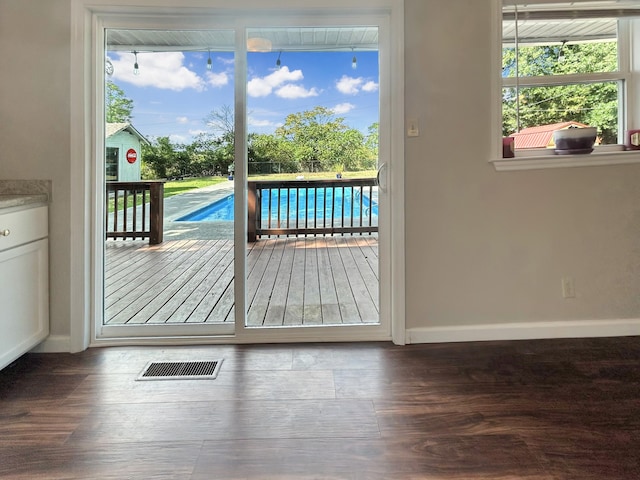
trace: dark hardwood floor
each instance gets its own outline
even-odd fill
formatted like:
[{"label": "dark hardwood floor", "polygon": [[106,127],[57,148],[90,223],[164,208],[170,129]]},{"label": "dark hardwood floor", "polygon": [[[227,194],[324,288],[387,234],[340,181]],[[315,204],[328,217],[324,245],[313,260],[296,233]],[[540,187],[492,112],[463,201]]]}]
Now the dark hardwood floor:
[{"label": "dark hardwood floor", "polygon": [[[80,354],[28,354],[0,373],[0,479],[431,479],[552,479],[640,479],[640,337],[619,338],[469,343],[397,347],[383,343],[296,345],[96,348]],[[135,381],[148,361],[208,360],[225,358],[217,380]]]}]

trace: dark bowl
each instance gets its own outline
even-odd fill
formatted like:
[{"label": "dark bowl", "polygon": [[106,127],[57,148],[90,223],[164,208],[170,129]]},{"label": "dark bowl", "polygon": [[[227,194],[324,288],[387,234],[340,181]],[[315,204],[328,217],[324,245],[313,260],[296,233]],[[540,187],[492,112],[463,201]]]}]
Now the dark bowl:
[{"label": "dark bowl", "polygon": [[597,131],[596,127],[589,127],[585,128],[574,128],[558,130],[554,131],[554,135],[555,149],[558,150],[584,151],[592,149],[596,139]]}]

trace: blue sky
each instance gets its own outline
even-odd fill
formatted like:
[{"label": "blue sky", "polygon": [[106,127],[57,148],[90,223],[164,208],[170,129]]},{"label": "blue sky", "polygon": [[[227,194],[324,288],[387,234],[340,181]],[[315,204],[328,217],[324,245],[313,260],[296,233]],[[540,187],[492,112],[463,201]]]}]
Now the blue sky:
[{"label": "blue sky", "polygon": [[[378,87],[378,52],[282,52],[280,56],[281,66],[276,67],[279,52],[248,53],[248,104],[250,132],[271,133],[284,122],[286,115],[322,106],[334,110],[338,116],[344,117],[346,124],[365,133],[370,124],[378,121],[379,96]],[[213,70],[207,70],[208,52],[184,52],[138,53],[139,75],[133,75],[134,54],[127,52],[107,52],[114,67],[113,75],[108,78],[121,88],[134,103],[132,124],[149,139],[168,135],[174,143],[188,143],[199,133],[207,130],[205,119],[212,110],[225,106],[233,107],[234,66],[233,53],[211,52]],[[351,68],[354,54],[357,58],[357,69]]]}]

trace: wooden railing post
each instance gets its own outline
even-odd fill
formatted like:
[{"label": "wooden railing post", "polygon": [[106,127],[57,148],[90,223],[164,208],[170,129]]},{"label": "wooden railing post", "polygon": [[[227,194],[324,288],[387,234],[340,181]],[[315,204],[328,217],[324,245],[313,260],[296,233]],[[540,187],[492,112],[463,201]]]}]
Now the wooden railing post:
[{"label": "wooden railing post", "polygon": [[256,182],[249,181],[248,184],[248,222],[247,227],[248,237],[247,239],[249,243],[257,242],[257,236],[256,232],[257,226],[257,214],[256,216],[257,208],[257,193]]},{"label": "wooden railing post", "polygon": [[164,182],[153,182],[150,186],[150,213],[149,217],[150,225],[150,229],[149,244],[156,245],[163,242],[163,228]]}]

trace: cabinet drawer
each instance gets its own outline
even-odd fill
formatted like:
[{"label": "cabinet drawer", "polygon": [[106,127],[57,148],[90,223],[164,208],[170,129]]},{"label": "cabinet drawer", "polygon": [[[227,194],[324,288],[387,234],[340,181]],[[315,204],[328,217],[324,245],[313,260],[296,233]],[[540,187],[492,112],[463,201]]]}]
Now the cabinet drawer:
[{"label": "cabinet drawer", "polygon": [[48,206],[42,206],[8,213],[0,213],[0,251],[47,237],[48,233]]}]

